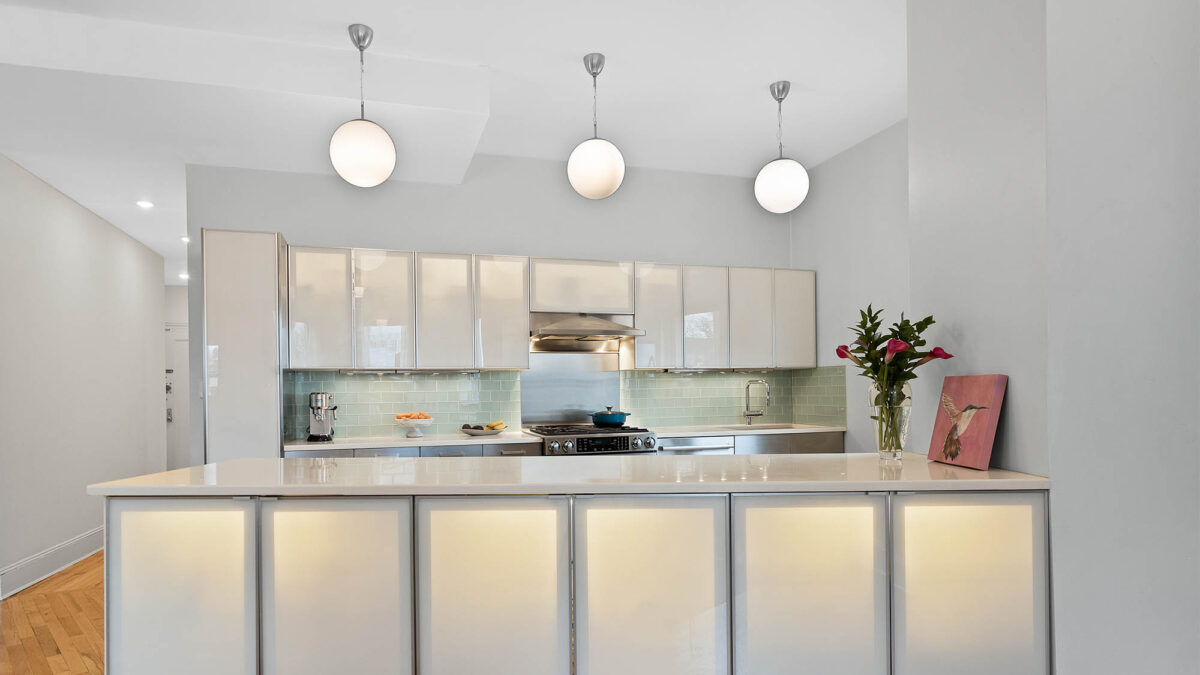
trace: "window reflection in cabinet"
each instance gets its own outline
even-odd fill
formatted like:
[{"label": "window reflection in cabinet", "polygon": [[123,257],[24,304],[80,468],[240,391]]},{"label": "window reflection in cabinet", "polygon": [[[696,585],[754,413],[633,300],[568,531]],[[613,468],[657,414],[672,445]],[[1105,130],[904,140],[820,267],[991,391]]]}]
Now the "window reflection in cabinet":
[{"label": "window reflection in cabinet", "polygon": [[684,363],[686,368],[729,368],[729,303],[728,268],[684,266]]},{"label": "window reflection in cabinet", "polygon": [[353,357],[351,346],[352,305],[350,296],[351,258],[349,249],[295,247],[289,247],[289,324],[290,367],[295,368],[335,368],[351,366]]}]

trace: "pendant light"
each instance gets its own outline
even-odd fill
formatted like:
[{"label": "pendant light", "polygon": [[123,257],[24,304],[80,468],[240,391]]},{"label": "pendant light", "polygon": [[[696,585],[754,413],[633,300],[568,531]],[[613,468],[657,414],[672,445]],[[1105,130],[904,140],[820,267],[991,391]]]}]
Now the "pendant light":
[{"label": "pendant light", "polygon": [[597,130],[597,78],[605,66],[605,56],[599,53],[589,53],[583,59],[586,71],[590,74],[593,80],[593,137],[577,145],[570,155],[567,165],[567,171],[569,182],[577,193],[586,198],[596,200],[605,198],[613,194],[622,184],[625,170],[625,165],[622,154],[616,146],[609,141],[598,137]]},{"label": "pendant light", "polygon": [[396,161],[395,145],[386,131],[379,125],[365,118],[365,100],[363,96],[364,52],[373,40],[373,30],[368,26],[361,24],[351,24],[348,29],[351,40],[360,53],[360,117],[342,124],[334,133],[330,141],[329,152],[331,162],[337,174],[350,184],[364,188],[377,186],[387,180],[393,172]]},{"label": "pendant light", "polygon": [[765,209],[773,213],[781,214],[790,212],[799,206],[805,199],[809,191],[810,183],[807,171],[800,163],[783,155],[782,130],[782,103],[790,91],[790,81],[778,81],[770,84],[770,93],[777,103],[779,157],[769,162],[761,168],[755,180],[754,190],[757,201]]}]

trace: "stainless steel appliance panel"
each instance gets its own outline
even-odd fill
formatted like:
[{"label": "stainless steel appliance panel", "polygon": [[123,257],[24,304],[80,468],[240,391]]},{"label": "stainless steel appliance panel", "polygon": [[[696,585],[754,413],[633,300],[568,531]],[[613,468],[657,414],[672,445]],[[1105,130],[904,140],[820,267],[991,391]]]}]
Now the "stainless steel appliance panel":
[{"label": "stainless steel appliance panel", "polygon": [[717,437],[663,438],[658,438],[658,454],[673,455],[730,455],[735,454],[735,439],[731,436]]},{"label": "stainless steel appliance panel", "polygon": [[415,446],[409,447],[385,448],[363,448],[355,449],[354,454],[355,457],[387,457],[414,458],[419,456],[419,448]]},{"label": "stainless steel appliance panel", "polygon": [[735,454],[795,454],[840,453],[844,452],[844,434],[840,432],[821,432],[815,433],[740,435],[735,437]]},{"label": "stainless steel appliance panel", "polygon": [[354,456],[354,450],[348,449],[327,449],[323,450],[285,450],[284,457],[287,458],[350,458]]},{"label": "stainless steel appliance panel", "polygon": [[526,425],[546,424],[589,423],[591,414],[608,406],[619,406],[620,376],[617,353],[561,352],[530,353],[530,368],[520,373],[522,423]]}]

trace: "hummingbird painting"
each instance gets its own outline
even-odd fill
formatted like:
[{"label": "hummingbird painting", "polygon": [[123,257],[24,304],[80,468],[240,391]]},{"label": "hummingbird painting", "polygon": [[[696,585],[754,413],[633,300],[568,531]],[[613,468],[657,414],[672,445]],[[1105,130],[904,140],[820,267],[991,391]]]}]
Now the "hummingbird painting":
[{"label": "hummingbird painting", "polygon": [[973,419],[980,410],[987,410],[986,406],[968,405],[960,411],[956,407],[954,400],[950,395],[943,393],[941,399],[943,407],[952,423],[944,441],[941,453],[944,459],[953,460],[957,458],[962,449],[960,438],[967,430]]}]

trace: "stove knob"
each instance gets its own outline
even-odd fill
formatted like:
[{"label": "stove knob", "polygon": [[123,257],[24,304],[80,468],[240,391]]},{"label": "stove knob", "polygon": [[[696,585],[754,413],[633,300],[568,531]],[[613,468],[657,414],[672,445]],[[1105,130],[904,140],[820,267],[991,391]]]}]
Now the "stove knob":
[{"label": "stove knob", "polygon": [[569,440],[568,440],[563,443],[564,452],[569,453],[573,451],[574,447],[574,442]]},{"label": "stove knob", "polygon": [[560,443],[557,441],[551,441],[548,446],[550,454],[559,454],[560,448]]},{"label": "stove knob", "polygon": [[632,447],[635,449],[640,449],[643,444],[642,439],[638,438],[634,438],[632,441]]},{"label": "stove knob", "polygon": [[656,445],[656,439],[653,437],[648,437],[645,441],[646,447],[653,449]]}]

